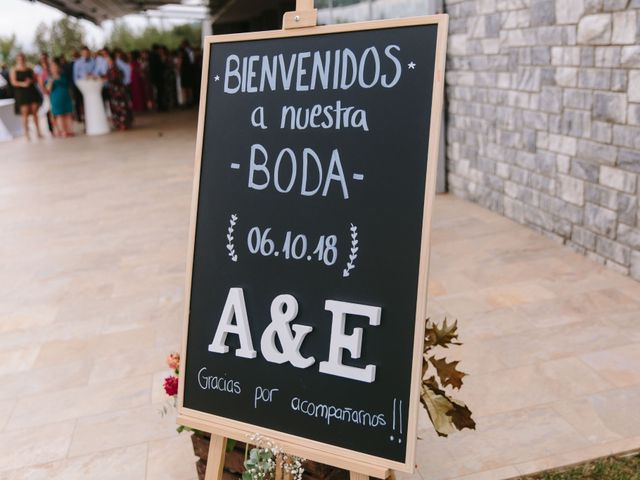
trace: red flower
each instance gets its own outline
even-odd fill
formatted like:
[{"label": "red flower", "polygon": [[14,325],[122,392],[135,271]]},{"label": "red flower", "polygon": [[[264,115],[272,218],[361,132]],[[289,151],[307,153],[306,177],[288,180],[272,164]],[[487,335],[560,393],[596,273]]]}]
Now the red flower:
[{"label": "red flower", "polygon": [[170,376],[165,378],[163,386],[167,395],[170,396],[174,396],[177,394],[178,390],[178,381],[179,383],[178,377],[174,376]]}]

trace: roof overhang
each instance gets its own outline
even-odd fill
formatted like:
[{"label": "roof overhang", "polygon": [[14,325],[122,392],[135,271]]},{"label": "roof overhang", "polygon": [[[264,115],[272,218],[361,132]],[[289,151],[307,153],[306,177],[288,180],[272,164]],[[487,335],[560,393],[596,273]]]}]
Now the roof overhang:
[{"label": "roof overhang", "polygon": [[53,7],[68,15],[85,19],[98,24],[106,20],[117,18],[126,15],[144,12],[149,10],[153,10],[166,5],[180,3],[180,0],[169,1],[157,0],[37,0],[42,3]]}]

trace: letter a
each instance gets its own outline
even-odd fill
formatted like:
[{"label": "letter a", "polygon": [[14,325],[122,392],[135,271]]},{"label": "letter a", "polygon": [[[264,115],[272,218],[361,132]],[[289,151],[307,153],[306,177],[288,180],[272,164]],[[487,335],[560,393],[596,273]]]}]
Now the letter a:
[{"label": "letter a", "polygon": [[267,126],[265,125],[264,112],[264,107],[260,106],[253,110],[251,116],[251,120],[252,126],[256,127],[260,127],[262,129],[267,129]]},{"label": "letter a", "polygon": [[[242,288],[230,288],[213,341],[208,347],[209,352],[222,353],[226,353],[230,350],[226,343],[226,338],[229,333],[238,335],[240,343],[240,348],[236,349],[235,356],[252,359],[256,357],[257,353],[253,347],[249,326],[248,317]],[[232,324],[234,316],[236,319],[236,325]]]}]

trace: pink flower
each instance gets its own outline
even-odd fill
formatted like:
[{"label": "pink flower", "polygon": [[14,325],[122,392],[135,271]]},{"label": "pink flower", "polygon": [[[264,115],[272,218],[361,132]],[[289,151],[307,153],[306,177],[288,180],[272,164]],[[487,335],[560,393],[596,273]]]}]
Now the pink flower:
[{"label": "pink flower", "polygon": [[179,382],[178,377],[174,376],[170,376],[165,378],[163,386],[165,391],[168,396],[175,396],[178,392],[178,384]]},{"label": "pink flower", "polygon": [[179,370],[180,362],[180,355],[178,352],[174,352],[169,354],[166,360],[166,362],[170,369],[175,370]]}]

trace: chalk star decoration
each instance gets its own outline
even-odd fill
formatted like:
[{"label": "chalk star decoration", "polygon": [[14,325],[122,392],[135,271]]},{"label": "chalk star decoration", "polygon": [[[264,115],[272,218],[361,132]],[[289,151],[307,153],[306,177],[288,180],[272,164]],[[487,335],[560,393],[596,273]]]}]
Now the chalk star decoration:
[{"label": "chalk star decoration", "polygon": [[413,61],[409,63],[408,66],[409,69],[415,69],[416,65]]},{"label": "chalk star decoration", "polygon": [[217,82],[220,80],[220,76],[218,75],[217,74],[214,78],[214,81]]}]

